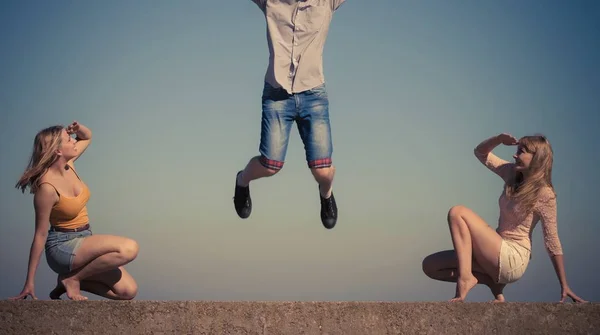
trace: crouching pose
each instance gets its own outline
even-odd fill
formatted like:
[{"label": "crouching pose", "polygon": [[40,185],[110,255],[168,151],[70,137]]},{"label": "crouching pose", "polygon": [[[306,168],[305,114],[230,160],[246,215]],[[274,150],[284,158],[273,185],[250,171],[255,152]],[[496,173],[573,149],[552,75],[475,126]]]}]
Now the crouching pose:
[{"label": "crouching pose", "polygon": [[[536,223],[541,220],[545,247],[552,261],[561,286],[561,303],[568,297],[577,302],[584,302],[570,289],[565,275],[562,249],[557,230],[557,202],[551,179],[553,152],[550,144],[544,136],[525,136],[519,140],[508,134],[500,134],[484,141],[475,148],[475,155],[486,167],[504,180],[504,189],[499,199],[500,214],[497,230],[493,229],[471,210],[463,206],[451,207],[447,217],[454,249],[440,252],[430,255],[423,260],[423,270],[428,277],[438,280],[457,283],[455,297],[449,301],[464,301],[469,291],[478,283],[488,286],[495,297],[495,302],[501,302],[505,300],[503,293],[505,285],[516,281],[523,276],[531,258],[531,236]],[[514,164],[506,161],[493,154],[492,150],[500,144],[517,146]]]},{"label": "crouching pose", "polygon": [[30,296],[37,300],[34,291],[34,278],[41,254],[44,249],[48,264],[58,275],[56,288],[50,293],[50,298],[59,299],[64,292],[71,300],[87,300],[81,293],[81,289],[110,299],[133,299],[137,293],[137,284],[123,266],[136,258],[138,251],[138,243],[128,238],[109,235],[92,235],[86,205],[91,192],[75,170],[74,163],[88,147],[91,139],[91,130],[75,121],[67,127],[54,126],[41,130],[35,137],[33,151],[28,167],[16,185],[23,193],[28,186],[34,195],[35,231],[30,251],[28,271],[24,287],[20,294],[12,299],[24,299]]}]

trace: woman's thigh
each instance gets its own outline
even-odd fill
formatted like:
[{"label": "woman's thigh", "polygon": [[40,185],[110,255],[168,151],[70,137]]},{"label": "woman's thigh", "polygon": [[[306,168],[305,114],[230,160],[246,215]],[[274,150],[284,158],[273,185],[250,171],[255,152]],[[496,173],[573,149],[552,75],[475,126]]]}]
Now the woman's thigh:
[{"label": "woman's thigh", "polygon": [[113,252],[121,252],[125,250],[137,250],[138,247],[136,242],[130,238],[111,235],[94,235],[84,238],[79,247],[75,252],[75,254],[72,265],[72,269],[77,269],[85,265],[95,259],[105,254]]},{"label": "woman's thigh", "polygon": [[502,237],[492,228],[478,215],[473,211],[463,206],[457,206],[450,211],[450,216],[459,216],[466,224],[469,230],[471,237],[473,258],[486,272],[489,275],[496,279],[498,272],[500,250],[502,243]]},{"label": "woman's thigh", "polygon": [[[426,257],[423,261],[423,271],[427,273],[432,273],[443,270],[458,270],[458,261],[457,256],[455,250],[446,250],[444,251],[437,252]],[[472,271],[481,273],[486,274],[486,271],[479,265],[475,259],[473,259],[472,264]]]}]

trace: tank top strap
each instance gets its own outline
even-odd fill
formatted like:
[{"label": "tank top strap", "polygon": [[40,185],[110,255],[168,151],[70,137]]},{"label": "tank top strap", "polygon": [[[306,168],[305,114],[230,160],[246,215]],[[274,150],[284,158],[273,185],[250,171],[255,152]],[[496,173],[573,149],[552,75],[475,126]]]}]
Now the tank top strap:
[{"label": "tank top strap", "polygon": [[44,182],[40,182],[38,186],[38,188],[43,184],[47,184],[54,188],[55,191],[59,196],[60,194],[56,188],[52,183],[45,181]]},{"label": "tank top strap", "polygon": [[68,163],[69,167],[75,174],[77,178],[81,181],[82,181],[75,168],[74,167],[73,163]]}]

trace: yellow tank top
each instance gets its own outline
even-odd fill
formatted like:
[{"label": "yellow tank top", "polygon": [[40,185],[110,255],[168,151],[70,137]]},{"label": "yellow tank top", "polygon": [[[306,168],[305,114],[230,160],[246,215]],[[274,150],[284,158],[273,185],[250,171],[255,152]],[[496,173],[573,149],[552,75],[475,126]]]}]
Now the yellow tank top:
[{"label": "yellow tank top", "polygon": [[59,196],[59,200],[53,207],[50,214],[50,224],[55,227],[71,229],[86,225],[89,221],[86,204],[90,197],[90,192],[86,184],[82,180],[83,190],[76,197],[69,197],[61,195],[51,183],[47,182],[42,182],[48,184],[55,188],[56,191]]}]

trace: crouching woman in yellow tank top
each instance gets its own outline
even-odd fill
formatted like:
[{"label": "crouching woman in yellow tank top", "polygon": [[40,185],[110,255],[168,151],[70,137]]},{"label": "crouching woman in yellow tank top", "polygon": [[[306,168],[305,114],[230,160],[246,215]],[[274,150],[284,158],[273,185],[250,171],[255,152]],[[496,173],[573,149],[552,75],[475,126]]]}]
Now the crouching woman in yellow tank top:
[{"label": "crouching woman in yellow tank top", "polygon": [[90,227],[86,205],[91,192],[75,170],[74,161],[80,157],[91,142],[91,131],[82,124],[74,122],[67,127],[54,126],[41,130],[35,137],[33,151],[29,164],[16,186],[24,192],[27,186],[34,195],[35,223],[35,233],[30,251],[27,278],[22,292],[12,299],[36,298],[34,291],[34,277],[43,250],[50,268],[58,274],[57,286],[50,294],[50,298],[58,300],[64,292],[71,300],[87,300],[81,293],[82,290],[111,299],[133,299],[137,293],[137,284],[123,266],[135,259],[138,253],[138,244],[133,239],[109,235],[93,235]]}]

